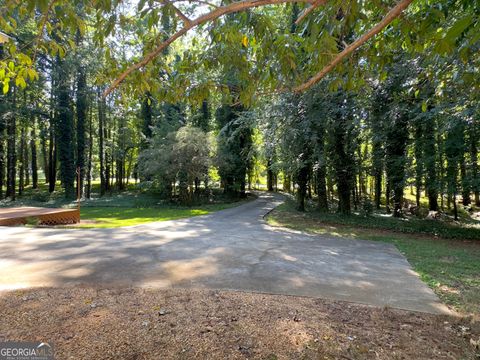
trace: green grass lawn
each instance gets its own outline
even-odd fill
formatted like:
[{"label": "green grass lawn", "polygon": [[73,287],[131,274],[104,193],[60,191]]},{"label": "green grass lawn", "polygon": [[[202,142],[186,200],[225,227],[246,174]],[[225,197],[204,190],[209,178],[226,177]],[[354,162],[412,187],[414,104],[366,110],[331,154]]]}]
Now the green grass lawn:
[{"label": "green grass lawn", "polygon": [[130,207],[85,207],[81,208],[81,220],[86,222],[75,225],[75,227],[88,228],[111,228],[136,225],[149,222],[158,221],[164,221],[209,214],[210,213],[239,205],[244,202],[234,202],[232,203],[226,203],[207,205],[202,205],[189,208],[183,207],[142,207],[138,208]]},{"label": "green grass lawn", "polygon": [[[382,220],[365,219],[359,216],[344,217],[334,214],[323,214],[316,212],[301,213],[296,211],[292,202],[288,201],[276,209],[268,216],[267,220],[271,225],[287,227],[312,233],[385,242],[393,244],[404,254],[421,279],[431,287],[443,302],[462,313],[480,315],[480,236],[475,239],[461,239],[462,229],[448,228],[448,232],[453,239],[447,239],[433,236],[426,231],[415,232],[413,226],[407,229],[408,234],[399,232],[400,226],[391,224],[397,219],[388,219],[387,224],[382,228]],[[468,234],[474,236],[480,234],[480,230],[475,228],[478,232],[471,230]],[[414,225],[421,230],[420,223]],[[438,229],[443,225],[437,224]]]}]

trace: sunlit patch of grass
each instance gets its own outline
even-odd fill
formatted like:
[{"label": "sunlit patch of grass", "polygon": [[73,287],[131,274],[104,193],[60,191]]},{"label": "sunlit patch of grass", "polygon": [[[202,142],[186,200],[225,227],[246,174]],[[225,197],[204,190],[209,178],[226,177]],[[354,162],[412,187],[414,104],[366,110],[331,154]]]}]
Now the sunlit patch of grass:
[{"label": "sunlit patch of grass", "polygon": [[80,223],[77,227],[92,228],[107,228],[129,226],[158,221],[166,221],[208,214],[222,208],[217,206],[206,206],[202,208],[138,208],[116,207],[85,207],[81,209],[81,220],[89,220],[85,224]]},{"label": "sunlit patch of grass", "polygon": [[152,222],[173,220],[209,214],[213,212],[237,206],[246,201],[239,201],[235,202],[201,205],[192,208],[186,207],[167,206],[149,207],[90,207],[86,206],[81,208],[81,222],[73,227],[90,228],[112,228],[137,225]]}]

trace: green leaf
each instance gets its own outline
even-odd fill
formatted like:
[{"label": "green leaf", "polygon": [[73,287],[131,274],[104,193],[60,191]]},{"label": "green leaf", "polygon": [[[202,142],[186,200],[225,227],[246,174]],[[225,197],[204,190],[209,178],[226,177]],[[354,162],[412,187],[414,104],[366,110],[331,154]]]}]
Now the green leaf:
[{"label": "green leaf", "polygon": [[427,110],[427,104],[424,100],[422,103],[422,112],[426,112]]},{"label": "green leaf", "polygon": [[445,39],[450,42],[455,42],[456,40],[471,23],[472,21],[472,15],[467,15],[461,19],[457,20],[454,24],[448,31],[445,36]]},{"label": "green leaf", "polygon": [[9,89],[9,81],[5,81],[6,80],[8,79],[6,79],[4,80],[3,85],[3,93],[6,94],[8,93]]},{"label": "green leaf", "polygon": [[26,83],[24,78],[20,76],[17,76],[15,80],[16,87],[17,86],[18,86],[22,88],[22,89],[26,87]]},{"label": "green leaf", "polygon": [[38,79],[38,74],[34,69],[28,68],[27,70],[28,76],[30,80],[31,81],[35,81],[33,80]]}]

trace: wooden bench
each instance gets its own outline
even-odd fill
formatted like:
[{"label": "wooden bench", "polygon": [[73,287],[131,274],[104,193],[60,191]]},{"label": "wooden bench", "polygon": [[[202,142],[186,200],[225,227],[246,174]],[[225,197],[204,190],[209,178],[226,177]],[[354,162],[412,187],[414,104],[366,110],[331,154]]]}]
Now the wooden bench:
[{"label": "wooden bench", "polygon": [[39,225],[51,225],[74,224],[80,222],[80,210],[78,209],[41,208],[35,207],[19,207],[15,208],[0,208],[0,226],[10,226],[19,225],[27,223],[29,218],[38,219]]}]

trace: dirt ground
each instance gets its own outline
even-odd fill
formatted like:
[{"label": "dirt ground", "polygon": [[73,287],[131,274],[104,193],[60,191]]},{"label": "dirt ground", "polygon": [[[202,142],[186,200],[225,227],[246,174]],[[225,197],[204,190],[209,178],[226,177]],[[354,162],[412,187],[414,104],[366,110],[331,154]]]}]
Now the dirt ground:
[{"label": "dirt ground", "polygon": [[480,351],[476,342],[480,339],[480,324],[469,319],[410,312],[320,299],[223,291],[171,289],[167,290],[71,288],[26,290],[0,293],[0,340],[46,341],[54,345],[56,359],[259,359],[480,359]]}]

